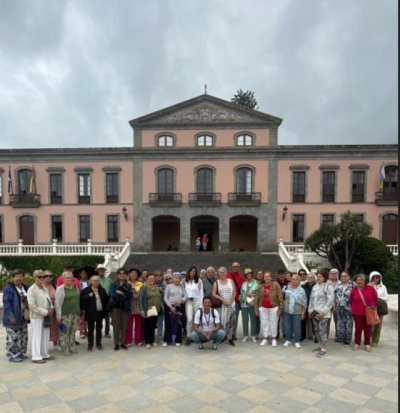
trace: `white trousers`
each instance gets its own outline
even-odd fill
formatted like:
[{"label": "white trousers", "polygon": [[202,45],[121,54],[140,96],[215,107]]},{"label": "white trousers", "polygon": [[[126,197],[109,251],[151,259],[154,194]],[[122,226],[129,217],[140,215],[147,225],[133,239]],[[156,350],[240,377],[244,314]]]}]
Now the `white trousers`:
[{"label": "white trousers", "polygon": [[263,334],[263,338],[268,338],[270,335],[273,339],[277,337],[278,329],[278,307],[268,308],[260,307],[259,310],[261,330]]},{"label": "white trousers", "polygon": [[188,339],[193,330],[193,324],[194,316],[201,305],[201,301],[199,299],[195,299],[191,300],[187,299],[185,303],[186,325],[186,330]]},{"label": "white trousers", "polygon": [[50,335],[50,328],[43,328],[44,320],[42,319],[31,319],[32,335],[31,342],[32,340],[32,360],[41,360],[49,357],[48,348],[49,341]]}]

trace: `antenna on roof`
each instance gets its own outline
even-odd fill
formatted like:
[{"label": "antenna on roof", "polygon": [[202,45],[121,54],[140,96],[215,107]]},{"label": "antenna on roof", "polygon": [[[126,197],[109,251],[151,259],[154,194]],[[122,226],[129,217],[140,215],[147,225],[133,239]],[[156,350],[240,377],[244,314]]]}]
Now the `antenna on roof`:
[{"label": "antenna on roof", "polygon": [[204,94],[207,94],[207,84],[205,84],[204,87]]}]

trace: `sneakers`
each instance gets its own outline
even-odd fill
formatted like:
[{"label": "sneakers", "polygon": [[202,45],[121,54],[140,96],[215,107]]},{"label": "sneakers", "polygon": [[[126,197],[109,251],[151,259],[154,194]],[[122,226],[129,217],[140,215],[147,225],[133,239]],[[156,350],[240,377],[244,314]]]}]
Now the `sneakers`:
[{"label": "sneakers", "polygon": [[198,348],[200,350],[204,349],[203,348],[203,343],[199,343]]},{"label": "sneakers", "polygon": [[358,344],[354,344],[354,346],[352,348],[353,351],[357,351],[358,350],[360,346]]},{"label": "sneakers", "polygon": [[180,347],[181,345],[181,343],[175,343],[176,347]]},{"label": "sneakers", "polygon": [[153,344],[152,342],[152,346],[155,348],[158,347],[158,344],[154,342]]},{"label": "sneakers", "polygon": [[242,340],[243,343],[247,342],[248,338],[248,336],[245,336]]},{"label": "sneakers", "polygon": [[43,360],[48,361],[54,360],[55,358],[55,357],[51,355],[45,358],[43,358]]},{"label": "sneakers", "polygon": [[120,346],[118,344],[114,346],[114,350],[116,351],[120,350]]},{"label": "sneakers", "polygon": [[217,343],[215,342],[213,342],[212,347],[213,350],[217,350]]},{"label": "sneakers", "polygon": [[272,339],[272,347],[277,347],[277,340],[276,339]]},{"label": "sneakers", "polygon": [[149,350],[150,349],[152,348],[150,344],[147,344],[146,343],[145,348]]},{"label": "sneakers", "polygon": [[191,342],[191,339],[188,338],[185,343],[185,346],[190,346]]},{"label": "sneakers", "polygon": [[167,347],[168,343],[167,345],[167,342],[163,342],[162,345],[162,347]]},{"label": "sneakers", "polygon": [[365,345],[365,351],[370,352],[372,351],[371,347],[369,346],[371,345]]},{"label": "sneakers", "polygon": [[233,340],[234,339],[230,339],[229,341],[228,339],[228,343],[232,346],[235,346],[235,344]]},{"label": "sneakers", "polygon": [[301,344],[296,342],[295,344],[295,348],[300,349],[301,348]]},{"label": "sneakers", "polygon": [[123,344],[121,344],[120,348],[124,350],[128,350],[128,349],[127,345]]},{"label": "sneakers", "polygon": [[105,349],[101,346],[99,346],[96,348],[100,351],[103,351]]},{"label": "sneakers", "polygon": [[255,337],[253,337],[255,336],[251,337],[253,343],[257,343],[257,341]]},{"label": "sneakers", "polygon": [[23,358],[20,356],[10,356],[9,359],[10,362],[13,362],[18,363],[23,361]]},{"label": "sneakers", "polygon": [[283,345],[285,347],[289,347],[291,343],[290,341],[286,340]]},{"label": "sneakers", "polygon": [[327,350],[325,350],[321,349],[316,355],[316,357],[320,357],[319,358],[323,357],[327,354]]},{"label": "sneakers", "polygon": [[27,358],[29,357],[23,354],[20,354],[19,357],[23,360],[29,359]]},{"label": "sneakers", "polygon": [[320,348],[322,347],[318,346],[316,347],[311,351],[314,352],[318,352],[322,349]]},{"label": "sneakers", "polygon": [[46,362],[46,361],[42,359],[40,360],[32,360],[32,363],[37,364],[45,364]]},{"label": "sneakers", "polygon": [[268,343],[267,339],[266,340],[265,338],[261,341],[260,346],[266,346]]}]

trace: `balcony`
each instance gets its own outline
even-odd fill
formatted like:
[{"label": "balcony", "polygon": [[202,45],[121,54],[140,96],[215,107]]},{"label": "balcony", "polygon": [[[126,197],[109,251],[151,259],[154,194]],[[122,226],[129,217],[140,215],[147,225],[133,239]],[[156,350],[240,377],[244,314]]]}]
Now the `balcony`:
[{"label": "balcony", "polygon": [[15,208],[35,208],[40,207],[41,204],[40,199],[40,195],[31,193],[29,194],[18,194],[10,195],[9,200],[10,206],[14,207]]},{"label": "balcony", "polygon": [[157,207],[158,206],[162,207],[166,206],[175,207],[180,207],[182,204],[182,194],[180,193],[150,193],[149,196],[149,201],[150,205]]},{"label": "balcony", "polygon": [[393,191],[380,191],[375,193],[375,201],[376,205],[397,205],[399,199],[399,195],[397,191],[397,190]]},{"label": "balcony", "polygon": [[190,206],[219,206],[221,203],[221,193],[189,193],[189,199],[188,201]]},{"label": "balcony", "polygon": [[235,193],[228,193],[228,204],[232,206],[257,206],[261,204],[261,193],[259,192],[243,193],[239,193],[233,192]]}]

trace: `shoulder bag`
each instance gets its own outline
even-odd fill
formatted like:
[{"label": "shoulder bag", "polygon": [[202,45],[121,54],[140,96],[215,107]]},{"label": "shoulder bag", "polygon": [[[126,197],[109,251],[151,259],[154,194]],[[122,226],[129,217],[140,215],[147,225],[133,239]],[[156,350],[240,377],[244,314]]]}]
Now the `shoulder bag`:
[{"label": "shoulder bag", "polygon": [[362,301],[365,307],[366,313],[366,319],[367,325],[376,325],[381,323],[377,312],[377,308],[375,307],[367,306],[366,303],[365,299],[360,289],[358,288],[357,288],[360,295]]},{"label": "shoulder bag", "polygon": [[[216,298],[211,294],[210,293],[210,297],[212,304],[212,308],[220,308],[222,305],[222,301]],[[215,281],[217,287],[216,292],[218,295],[218,280]]]},{"label": "shoulder bag", "polygon": [[383,316],[387,315],[389,311],[388,310],[388,305],[386,301],[381,298],[378,298],[377,308],[377,312],[379,316]]}]

